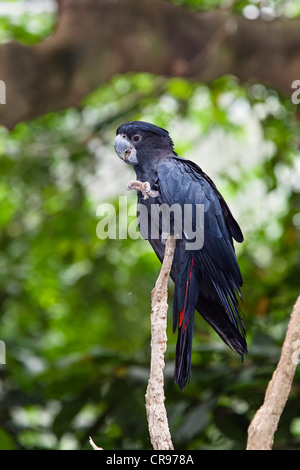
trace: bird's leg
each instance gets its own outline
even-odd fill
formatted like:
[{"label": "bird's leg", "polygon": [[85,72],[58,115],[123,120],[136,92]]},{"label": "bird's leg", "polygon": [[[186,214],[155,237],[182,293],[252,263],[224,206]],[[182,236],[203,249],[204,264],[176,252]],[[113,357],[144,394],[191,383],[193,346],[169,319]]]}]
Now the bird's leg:
[{"label": "bird's leg", "polygon": [[135,180],[128,183],[127,182],[126,189],[129,190],[134,190],[141,191],[142,194],[144,199],[148,199],[150,195],[150,197],[158,197],[160,193],[158,192],[160,191],[152,190],[149,182],[143,182],[136,180]]}]

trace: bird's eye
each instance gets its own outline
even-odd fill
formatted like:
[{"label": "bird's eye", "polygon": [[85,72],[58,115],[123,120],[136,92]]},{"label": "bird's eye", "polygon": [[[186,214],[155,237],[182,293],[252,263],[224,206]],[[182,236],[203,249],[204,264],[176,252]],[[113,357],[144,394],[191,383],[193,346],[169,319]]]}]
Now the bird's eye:
[{"label": "bird's eye", "polygon": [[134,135],[133,137],[133,141],[138,142],[140,139],[141,141],[141,136],[139,135]]}]

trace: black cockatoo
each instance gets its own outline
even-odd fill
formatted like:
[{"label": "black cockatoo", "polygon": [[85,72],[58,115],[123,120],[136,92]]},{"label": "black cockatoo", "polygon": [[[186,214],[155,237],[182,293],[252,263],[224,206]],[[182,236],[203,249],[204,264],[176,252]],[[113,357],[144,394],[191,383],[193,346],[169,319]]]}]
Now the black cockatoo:
[{"label": "black cockatoo", "polygon": [[[133,166],[137,179],[127,184],[127,189],[138,189],[138,207],[146,208],[149,221],[151,221],[152,206],[160,207],[164,204],[171,206],[176,204],[183,208],[187,205],[192,207],[191,215],[193,234],[200,228],[195,226],[198,222],[194,211],[195,207],[203,207],[202,229],[203,237],[201,246],[191,244],[185,228],[185,220],[182,214],[182,234],[177,237],[171,276],[175,284],[173,308],[173,331],[178,330],[174,379],[182,391],[190,377],[194,314],[195,308],[230,348],[243,357],[247,352],[244,327],[241,319],[238,299],[241,298],[240,289],[242,285],[242,278],[233,246],[233,238],[238,242],[243,242],[243,235],[228,206],[212,181],[194,162],[179,157],[174,150],[174,145],[167,131],[150,123],[139,121],[132,121],[122,125],[117,129],[115,141],[115,152],[125,162]],[[150,231],[147,237],[158,257],[162,262],[165,248],[160,218],[158,236],[152,237]],[[174,211],[170,231],[174,230],[176,223],[176,211]]]}]

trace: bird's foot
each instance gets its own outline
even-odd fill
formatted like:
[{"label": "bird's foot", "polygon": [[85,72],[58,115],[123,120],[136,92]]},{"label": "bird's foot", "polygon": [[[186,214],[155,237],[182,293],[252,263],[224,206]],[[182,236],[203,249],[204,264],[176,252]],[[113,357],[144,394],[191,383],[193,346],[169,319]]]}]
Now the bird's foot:
[{"label": "bird's foot", "polygon": [[151,190],[151,187],[149,182],[143,182],[135,180],[128,183],[127,182],[126,189],[129,190],[134,190],[141,191],[142,194],[144,199],[148,199],[150,195],[150,197],[158,197],[159,195],[159,191],[153,190]]}]

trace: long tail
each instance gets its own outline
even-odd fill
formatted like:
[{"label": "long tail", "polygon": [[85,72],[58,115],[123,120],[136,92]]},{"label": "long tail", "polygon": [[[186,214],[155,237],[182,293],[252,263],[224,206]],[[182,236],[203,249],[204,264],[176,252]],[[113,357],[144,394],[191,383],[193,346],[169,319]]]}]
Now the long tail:
[{"label": "long tail", "polygon": [[[177,264],[177,276],[175,284],[173,315],[173,331],[175,331],[178,325],[178,335],[176,347],[176,352],[174,380],[179,386],[182,391],[190,377],[192,346],[194,318],[195,307],[199,293],[199,283],[196,278],[193,268],[194,262],[192,255],[185,252],[183,257],[178,253],[176,254]],[[176,248],[181,251],[180,245]]]},{"label": "long tail", "polygon": [[[209,276],[204,275],[203,261],[195,254],[190,251],[185,251],[184,244],[178,240],[171,272],[171,276],[175,284],[173,315],[173,331],[175,332],[178,326],[178,337],[177,341],[174,379],[182,391],[189,380],[190,373],[194,317],[195,308],[231,349],[242,356],[247,353],[247,347],[244,326],[239,314],[238,301],[234,299],[233,288],[229,289],[231,295],[227,296],[222,285],[213,284]],[[164,248],[160,241],[154,240],[149,240],[154,250],[162,262],[164,254]],[[239,286],[243,282],[237,275],[237,281],[232,283],[239,295]],[[220,298],[220,285],[221,285],[222,294]]]}]

